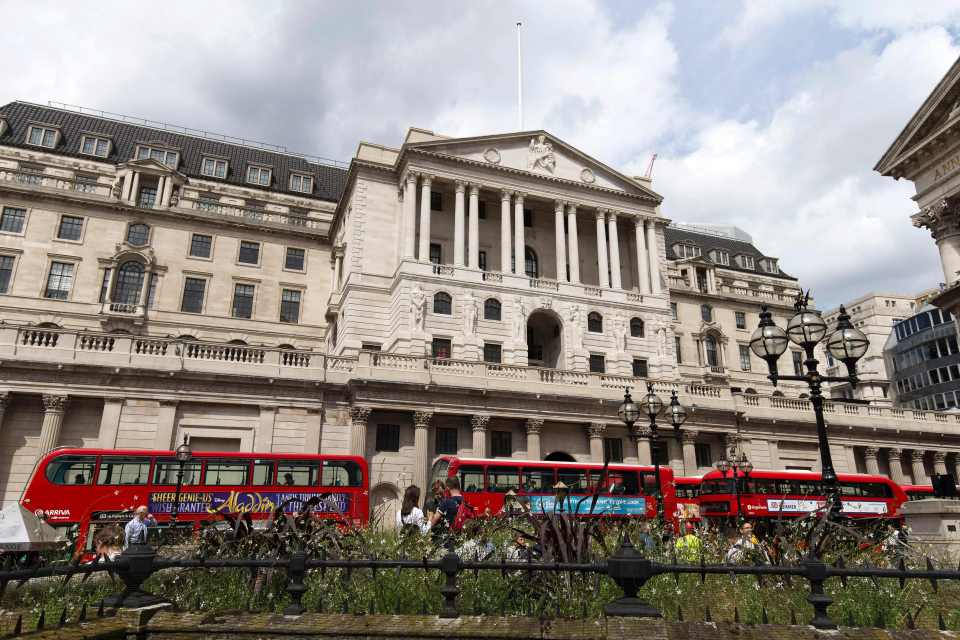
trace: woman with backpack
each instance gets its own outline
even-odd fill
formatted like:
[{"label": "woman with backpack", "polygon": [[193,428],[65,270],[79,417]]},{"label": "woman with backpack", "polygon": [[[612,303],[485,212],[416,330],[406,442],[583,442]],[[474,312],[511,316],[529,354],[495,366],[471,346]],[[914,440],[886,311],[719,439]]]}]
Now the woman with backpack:
[{"label": "woman with backpack", "polygon": [[415,485],[410,485],[405,491],[401,508],[397,514],[397,527],[403,533],[413,533],[424,534],[428,533],[431,527],[431,522],[426,519],[423,512],[418,505],[420,497],[420,489]]}]

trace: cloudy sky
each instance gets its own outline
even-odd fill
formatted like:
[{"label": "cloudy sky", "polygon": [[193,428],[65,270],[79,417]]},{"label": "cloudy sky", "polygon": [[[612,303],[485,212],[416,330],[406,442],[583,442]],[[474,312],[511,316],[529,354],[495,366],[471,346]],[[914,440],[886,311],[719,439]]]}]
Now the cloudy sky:
[{"label": "cloudy sky", "polygon": [[843,0],[646,3],[551,0],[547,2],[221,2],[31,2],[0,0],[0,14],[15,25],[0,42],[4,70],[0,98],[72,103],[286,145],[291,149],[347,161],[360,139],[396,145],[409,125],[454,136],[516,130],[515,21],[524,21],[525,128],[543,128],[625,172],[641,173],[655,151],[654,188],[666,197],[662,213],[675,220],[737,224],[752,234],[761,251],[780,257],[782,267],[812,288],[821,308],[870,291],[916,292],[943,280],[930,235],[910,225],[912,187],[874,174],[870,169],[960,52],[960,1]]}]

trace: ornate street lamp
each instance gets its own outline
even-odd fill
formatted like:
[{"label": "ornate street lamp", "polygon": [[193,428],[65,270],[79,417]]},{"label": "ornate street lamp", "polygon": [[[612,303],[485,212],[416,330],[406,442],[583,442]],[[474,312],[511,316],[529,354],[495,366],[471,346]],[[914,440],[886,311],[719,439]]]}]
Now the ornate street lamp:
[{"label": "ornate street lamp", "polygon": [[[639,406],[633,402],[630,392],[630,388],[626,388],[624,400],[618,411],[618,415],[628,428],[628,432],[631,442],[636,443],[641,436],[635,428],[635,423],[644,412],[649,419],[649,429],[645,435],[649,438],[651,453],[654,462],[657,517],[662,521],[664,516],[659,457],[659,438],[657,418],[664,410],[664,405],[661,399],[655,394],[652,383],[647,383],[647,392]],[[675,434],[679,439],[681,432],[681,428],[687,417],[686,409],[680,404],[675,391],[671,394],[671,400],[666,412],[669,416]]]},{"label": "ornate street lamp", "polygon": [[179,502],[183,480],[184,466],[192,457],[192,450],[188,442],[188,436],[184,435],[183,443],[177,447],[175,454],[178,464],[177,484],[174,504],[172,510],[171,519],[174,524],[177,522],[179,511]]},{"label": "ornate street lamp", "polygon": [[[810,291],[798,295],[795,305],[796,314],[790,319],[786,332],[775,324],[766,306],[762,306],[759,325],[751,337],[750,346],[753,352],[766,361],[769,369],[769,378],[775,387],[779,380],[803,381],[807,383],[810,390],[810,399],[816,419],[823,480],[829,491],[828,502],[831,512],[840,513],[839,489],[830,451],[823,411],[822,382],[845,382],[855,387],[858,382],[856,363],[866,352],[869,345],[867,337],[852,325],[844,306],[841,306],[836,328],[833,333],[828,335],[828,329],[819,312],[807,309]],[[787,349],[790,340],[804,349],[806,357],[804,364],[807,372],[800,375],[779,375],[777,368],[777,360]],[[825,340],[826,351],[846,365],[848,376],[823,376],[819,373],[814,348]]]},{"label": "ornate street lamp", "polygon": [[[722,459],[715,464],[715,468],[721,473],[724,480],[728,471],[732,471],[733,487],[737,505],[737,517],[739,521],[743,519],[740,487],[740,483],[738,474],[742,473],[745,481],[749,479],[749,475],[753,470],[753,465],[747,458],[745,453],[741,452],[739,456],[734,455],[732,460]],[[730,453],[735,453],[732,449]]]}]

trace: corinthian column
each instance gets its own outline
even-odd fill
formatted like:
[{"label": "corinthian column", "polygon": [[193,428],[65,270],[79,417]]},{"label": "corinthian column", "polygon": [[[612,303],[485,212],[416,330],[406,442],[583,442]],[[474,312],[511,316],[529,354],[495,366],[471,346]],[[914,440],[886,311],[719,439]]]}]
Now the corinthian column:
[{"label": "corinthian column", "polygon": [[10,396],[7,394],[0,394],[0,431],[2,431],[3,421],[6,407],[10,400]]},{"label": "corinthian column", "polygon": [[634,219],[636,252],[637,262],[637,274],[639,290],[641,294],[650,294],[649,263],[645,244],[644,229],[644,222],[642,218]]},{"label": "corinthian column", "polygon": [[607,216],[607,222],[609,241],[610,266],[611,274],[611,287],[615,289],[622,289],[621,276],[621,270],[617,221],[617,214],[611,211]]},{"label": "corinthian column", "polygon": [[892,448],[887,450],[888,461],[890,472],[890,478],[896,483],[901,485],[905,483],[905,478],[903,471],[901,460],[902,451],[900,449]]},{"label": "corinthian column", "polygon": [[878,449],[875,447],[866,447],[864,450],[864,457],[867,474],[879,475],[879,467],[877,458],[878,454]]},{"label": "corinthian column", "polygon": [[403,202],[403,212],[401,228],[402,237],[401,252],[401,258],[412,258],[415,254],[416,201],[416,194],[417,174],[408,171],[405,180]]},{"label": "corinthian column", "polygon": [[464,234],[465,192],[466,186],[463,181],[456,181],[455,186],[454,232],[454,265],[460,267],[465,266],[464,255]]},{"label": "corinthian column", "polygon": [[531,418],[526,421],[527,453],[528,460],[539,460],[542,458],[541,443],[541,436],[544,420],[539,418]]},{"label": "corinthian column", "polygon": [[604,462],[604,438],[606,426],[603,423],[593,422],[588,425],[587,429],[589,440],[589,444],[592,462]]},{"label": "corinthian column", "polygon": [[468,264],[471,269],[479,269],[479,186],[472,183],[469,187],[469,216],[468,239]]},{"label": "corinthian column", "polygon": [[607,244],[604,223],[605,214],[603,210],[596,210],[595,215],[597,248],[599,277],[599,286],[605,288],[609,288],[610,284],[607,254]]},{"label": "corinthian column", "polygon": [[935,451],[934,454],[934,473],[939,475],[943,475],[947,474],[946,459],[946,452],[942,451]]},{"label": "corinthian column", "polygon": [[487,456],[486,447],[486,439],[487,429],[490,419],[490,415],[480,414],[476,414],[471,417],[471,425],[473,436],[473,456],[479,458],[483,458]]},{"label": "corinthian column", "polygon": [[416,411],[414,415],[414,447],[415,451],[414,462],[415,463],[413,478],[414,484],[419,487],[421,491],[425,491],[428,479],[429,465],[428,445],[429,441],[429,428],[433,415],[433,411]]},{"label": "corinthian column", "polygon": [[648,220],[646,229],[647,241],[647,253],[648,257],[651,286],[651,293],[654,295],[661,295],[661,289],[659,263],[659,256],[656,232],[656,223]]},{"label": "corinthian column", "polygon": [[501,193],[501,264],[500,273],[511,273],[511,268],[512,243],[511,226],[511,212],[510,208],[511,192],[504,190]]},{"label": "corinthian column", "polygon": [[922,484],[926,483],[928,479],[924,465],[924,451],[920,450],[911,450],[911,465],[914,484]]},{"label": "corinthian column", "polygon": [[579,251],[576,207],[572,204],[568,204],[566,209],[567,213],[567,233],[569,252],[570,282],[580,284],[579,259]]},{"label": "corinthian column", "polygon": [[696,475],[698,468],[696,457],[696,450],[695,446],[697,438],[697,432],[686,430],[682,432],[682,452],[684,471],[685,475]]},{"label": "corinthian column", "polygon": [[556,263],[556,278],[559,282],[563,282],[567,281],[566,254],[566,240],[564,228],[564,203],[560,201],[555,201],[555,241]]},{"label": "corinthian column", "polygon": [[368,420],[372,410],[368,407],[351,407],[351,428],[350,449],[351,455],[366,457],[366,447]]},{"label": "corinthian column", "polygon": [[514,273],[518,275],[525,275],[525,254],[524,221],[524,194],[517,192],[514,197],[514,257],[515,255]]},{"label": "corinthian column", "polygon": [[418,259],[423,262],[428,262],[430,258],[429,254],[431,229],[431,194],[432,176],[424,175],[421,180],[420,224],[419,249]]},{"label": "corinthian column", "polygon": [[44,394],[42,398],[44,413],[38,445],[38,459],[56,447],[63,423],[65,410],[69,402],[69,398],[64,395],[50,395]]}]

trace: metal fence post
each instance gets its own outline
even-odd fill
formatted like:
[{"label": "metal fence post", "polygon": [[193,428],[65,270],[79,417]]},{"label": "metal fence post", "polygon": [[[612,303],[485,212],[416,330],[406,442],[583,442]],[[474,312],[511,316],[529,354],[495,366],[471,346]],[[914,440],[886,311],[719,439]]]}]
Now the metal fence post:
[{"label": "metal fence post", "polygon": [[616,554],[609,558],[607,564],[607,573],[624,592],[624,596],[604,607],[606,616],[639,617],[662,618],[661,612],[645,600],[638,597],[638,592],[649,579],[657,574],[652,562],[642,557],[633,546],[628,537],[625,537],[623,544]]},{"label": "metal fence post", "polygon": [[147,544],[132,544],[122,552],[119,558],[122,562],[118,564],[117,573],[125,585],[125,589],[121,593],[112,595],[104,599],[104,606],[113,607],[141,608],[167,602],[166,600],[143,590],[140,585],[152,575],[156,553],[155,549]]},{"label": "metal fence post", "polygon": [[820,560],[811,560],[804,562],[805,575],[810,584],[810,593],[807,597],[807,601],[813,606],[815,614],[810,624],[819,629],[836,629],[837,625],[833,623],[828,614],[827,608],[832,602],[832,598],[825,594],[824,587],[824,582],[828,576],[828,566]]},{"label": "metal fence post", "polygon": [[287,571],[288,575],[288,581],[287,592],[290,594],[292,602],[284,609],[284,615],[300,615],[304,613],[305,609],[302,603],[303,594],[306,592],[307,588],[304,582],[306,574],[306,566],[307,556],[305,552],[300,551],[292,554],[288,563]]},{"label": "metal fence post", "polygon": [[458,593],[457,582],[457,577],[460,567],[460,559],[454,551],[450,551],[442,557],[440,564],[441,571],[445,574],[446,578],[445,585],[440,589],[444,599],[439,617],[443,618],[455,618],[459,616],[456,606],[456,597]]}]

